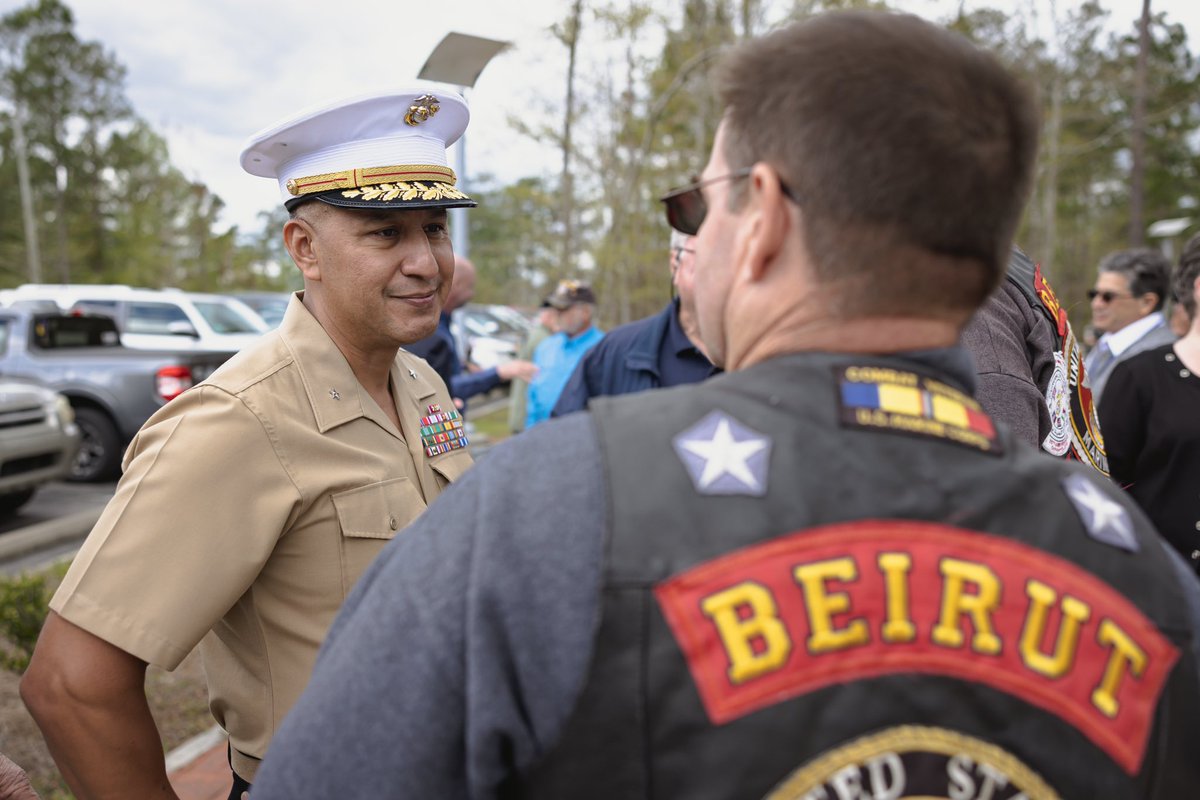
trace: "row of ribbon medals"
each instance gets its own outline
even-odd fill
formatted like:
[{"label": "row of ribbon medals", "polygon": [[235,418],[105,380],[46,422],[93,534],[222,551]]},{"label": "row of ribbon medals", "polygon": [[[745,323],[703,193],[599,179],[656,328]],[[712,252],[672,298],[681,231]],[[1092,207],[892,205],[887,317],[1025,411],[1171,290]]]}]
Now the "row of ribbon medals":
[{"label": "row of ribbon medals", "polygon": [[421,418],[421,437],[425,452],[429,457],[467,447],[468,441],[460,414],[454,410],[443,412],[439,404],[428,405],[429,415]]}]

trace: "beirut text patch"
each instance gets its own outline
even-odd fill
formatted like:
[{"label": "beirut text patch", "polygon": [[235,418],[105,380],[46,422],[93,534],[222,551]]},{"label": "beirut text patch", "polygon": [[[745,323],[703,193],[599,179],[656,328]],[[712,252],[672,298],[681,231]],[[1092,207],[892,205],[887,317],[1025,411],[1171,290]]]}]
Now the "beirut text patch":
[{"label": "beirut text patch", "polygon": [[656,586],[655,595],[685,657],[710,720],[720,725],[753,711],[837,683],[901,673],[934,674],[984,684],[1017,697],[1056,716],[1078,729],[1131,775],[1139,771],[1155,709],[1178,651],[1128,599],[1092,574],[1058,556],[1006,538],[933,523],[903,520],[867,520],[787,534],[701,564]]}]

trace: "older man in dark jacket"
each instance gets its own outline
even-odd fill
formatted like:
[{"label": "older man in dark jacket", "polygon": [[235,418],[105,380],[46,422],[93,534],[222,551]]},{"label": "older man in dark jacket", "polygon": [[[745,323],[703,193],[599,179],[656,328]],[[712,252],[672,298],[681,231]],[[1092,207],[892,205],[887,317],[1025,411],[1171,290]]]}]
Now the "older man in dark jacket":
[{"label": "older man in dark jacket", "polygon": [[651,389],[699,382],[720,371],[712,365],[702,348],[696,326],[692,290],[694,251],[693,237],[672,231],[670,258],[672,281],[678,295],[657,314],[620,326],[612,331],[583,358],[569,380],[551,414],[556,417],[586,408],[590,399],[599,396],[628,394]]}]

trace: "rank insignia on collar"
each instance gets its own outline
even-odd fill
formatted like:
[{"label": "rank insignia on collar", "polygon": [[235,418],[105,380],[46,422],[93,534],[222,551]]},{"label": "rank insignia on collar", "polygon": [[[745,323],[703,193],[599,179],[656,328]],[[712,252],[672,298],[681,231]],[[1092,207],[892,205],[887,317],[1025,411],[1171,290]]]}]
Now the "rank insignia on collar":
[{"label": "rank insignia on collar", "polygon": [[1088,478],[1079,474],[1072,474],[1063,479],[1062,484],[1067,495],[1080,517],[1089,536],[1096,540],[1129,552],[1139,552],[1140,546],[1134,533],[1132,521],[1128,511],[1120,504],[1107,496]]},{"label": "rank insignia on collar", "polygon": [[772,442],[769,438],[747,427],[723,411],[714,411],[673,438],[673,446],[699,493],[709,495],[739,495],[762,496],[766,494],[769,459]]},{"label": "rank insignia on collar", "polygon": [[422,444],[428,458],[467,447],[469,443],[461,416],[457,411],[443,412],[439,404],[428,405],[428,415],[420,419],[420,431]]}]

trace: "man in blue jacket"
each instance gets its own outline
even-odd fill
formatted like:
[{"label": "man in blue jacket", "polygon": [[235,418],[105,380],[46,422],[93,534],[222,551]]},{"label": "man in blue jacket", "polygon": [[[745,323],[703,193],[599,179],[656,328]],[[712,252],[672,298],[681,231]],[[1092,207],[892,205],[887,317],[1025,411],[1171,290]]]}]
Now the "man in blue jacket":
[{"label": "man in blue jacket", "polygon": [[594,326],[593,319],[596,300],[594,292],[588,284],[574,280],[564,280],[547,299],[548,303],[560,312],[558,318],[558,332],[544,340],[535,350],[533,360],[538,372],[530,382],[527,403],[526,429],[548,419],[569,378],[584,355],[604,337],[604,333]]},{"label": "man in blue jacket", "polygon": [[555,417],[586,408],[590,399],[599,396],[625,394],[651,389],[699,382],[718,372],[703,352],[696,324],[693,288],[695,251],[693,237],[672,230],[670,257],[671,276],[677,295],[663,310],[654,315],[616,328],[586,354],[573,373],[551,414]]}]

